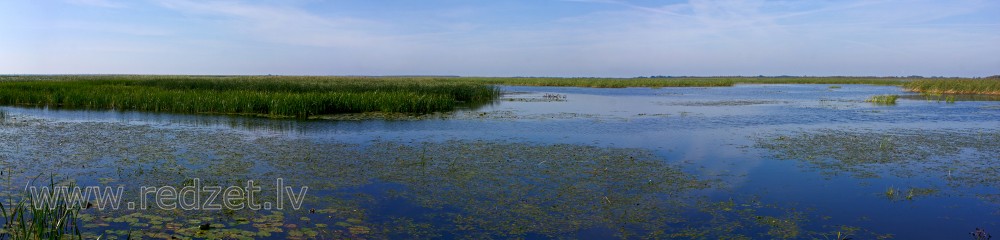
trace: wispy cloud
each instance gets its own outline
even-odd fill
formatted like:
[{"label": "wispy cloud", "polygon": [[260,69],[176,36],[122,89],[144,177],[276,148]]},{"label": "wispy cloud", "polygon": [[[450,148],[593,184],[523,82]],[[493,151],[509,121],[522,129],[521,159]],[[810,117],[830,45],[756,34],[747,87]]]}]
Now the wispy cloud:
[{"label": "wispy cloud", "polygon": [[122,3],[109,0],[65,0],[69,3],[78,5],[87,6],[107,8],[123,8],[127,6]]},{"label": "wispy cloud", "polygon": [[376,24],[371,21],[347,17],[332,17],[316,15],[301,9],[277,5],[257,5],[236,1],[199,1],[177,0],[164,0],[158,2],[161,6],[195,16],[205,16],[205,20],[215,20],[225,26],[223,30],[234,29],[253,37],[268,41],[290,44],[327,47],[336,46],[355,46],[366,45],[378,40],[375,36],[362,29],[371,28]]},{"label": "wispy cloud", "polygon": [[[437,74],[515,76],[758,75],[940,75],[981,76],[994,74],[1000,61],[1000,20],[994,13],[1000,11],[1000,2],[989,0],[852,0],[830,1],[753,0],[697,0],[675,1],[624,0],[575,0],[449,1],[373,1],[157,0],[135,1],[111,0],[65,0],[60,2],[0,1],[0,19],[24,24],[0,25],[10,37],[0,38],[0,50],[15,57],[0,59],[0,69],[32,69],[20,60],[43,55],[61,62],[37,62],[37,66],[74,66],[83,71],[135,71],[145,63],[160,72],[321,74]],[[53,16],[48,10],[55,8],[86,9]],[[130,11],[95,11],[94,7],[112,8],[128,7]],[[139,51],[145,48],[160,50],[156,57]],[[107,60],[76,64],[72,62],[98,58]]]},{"label": "wispy cloud", "polygon": [[[611,4],[627,8],[595,12],[565,20],[572,26],[584,26],[594,31],[601,31],[600,35],[581,34],[575,37],[589,43],[579,48],[592,52],[592,56],[578,56],[577,59],[603,59],[606,65],[618,56],[631,56],[632,61],[621,61],[619,67],[639,72],[659,69],[660,73],[703,74],[724,71],[737,74],[801,74],[840,74],[841,70],[861,74],[883,75],[910,71],[915,72],[945,71],[961,68],[980,68],[987,65],[980,63],[960,63],[953,57],[974,54],[970,49],[988,52],[1000,52],[1000,46],[982,43],[1000,37],[1000,31],[985,31],[1000,21],[996,18],[981,19],[975,25],[963,20],[960,24],[950,24],[949,20],[975,14],[984,15],[984,9],[996,9],[996,5],[982,0],[932,1],[775,1],[741,0],[719,1],[698,0],[662,5],[641,5],[627,0],[567,0],[587,4]],[[1000,59],[985,60],[995,65]]]},{"label": "wispy cloud", "polygon": [[129,23],[104,22],[86,21],[76,20],[78,21],[62,21],[54,23],[52,27],[64,30],[90,32],[111,33],[138,36],[156,37],[159,36],[168,36],[174,34],[173,32],[157,27],[145,25],[140,25]]}]

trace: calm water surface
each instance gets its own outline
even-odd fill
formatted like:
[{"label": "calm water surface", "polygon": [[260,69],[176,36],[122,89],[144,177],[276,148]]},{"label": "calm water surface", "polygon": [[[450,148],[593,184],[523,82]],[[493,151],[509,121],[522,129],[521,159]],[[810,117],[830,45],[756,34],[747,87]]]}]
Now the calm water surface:
[{"label": "calm water surface", "polygon": [[[862,101],[877,94],[913,95],[896,87],[846,85],[739,85],[715,88],[641,88],[607,89],[556,87],[503,87],[508,94],[491,105],[415,120],[308,121],[104,111],[72,111],[3,107],[0,152],[8,179],[5,196],[16,196],[33,176],[55,174],[62,183],[125,187],[125,201],[140,202],[139,186],[189,186],[197,179],[202,185],[242,186],[250,179],[261,185],[264,195],[258,202],[277,203],[273,196],[275,179],[281,178],[287,186],[309,186],[301,209],[213,211],[85,209],[82,218],[91,234],[120,235],[130,228],[147,237],[216,238],[240,237],[259,238],[644,238],[648,237],[710,239],[726,237],[815,239],[833,239],[838,233],[859,239],[890,237],[898,239],[963,239],[978,227],[1000,234],[1000,111],[1000,101],[961,101],[951,104],[916,95],[901,98],[895,106],[880,106]],[[209,231],[198,229],[205,222],[213,226]]]}]

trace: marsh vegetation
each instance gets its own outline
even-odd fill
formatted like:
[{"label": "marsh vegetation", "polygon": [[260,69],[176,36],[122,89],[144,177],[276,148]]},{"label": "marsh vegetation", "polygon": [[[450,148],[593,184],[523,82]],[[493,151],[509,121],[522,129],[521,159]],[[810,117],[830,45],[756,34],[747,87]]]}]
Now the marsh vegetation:
[{"label": "marsh vegetation", "polygon": [[903,85],[904,88],[910,91],[927,93],[948,94],[982,94],[995,95],[1000,94],[1000,79],[992,78],[988,79],[961,79],[939,80],[920,80],[909,82]]},{"label": "marsh vegetation", "polygon": [[866,102],[868,102],[880,105],[896,105],[896,100],[900,97],[897,95],[876,95],[878,96],[873,96],[867,99]]},{"label": "marsh vegetation", "polygon": [[[996,171],[998,133],[996,104],[959,97],[954,105],[912,100],[893,108],[875,108],[861,100],[873,95],[900,94],[900,98],[923,100],[924,96],[903,94],[894,86],[842,85],[834,91],[826,85],[743,85],[730,88],[635,88],[613,89],[497,86],[508,94],[490,106],[414,117],[406,113],[364,112],[345,121],[309,121],[218,115],[188,115],[2,107],[9,121],[0,121],[0,164],[12,181],[4,188],[18,190],[39,173],[56,172],[55,184],[125,186],[128,194],[139,186],[191,186],[196,177],[204,184],[231,186],[255,180],[269,193],[270,181],[282,177],[288,185],[311,187],[302,209],[202,211],[81,209],[77,216],[83,238],[121,238],[129,235],[147,238],[271,239],[384,238],[559,238],[792,239],[961,237],[978,225],[993,229],[1000,204],[1000,180]],[[224,77],[217,83],[210,79],[147,82],[159,89],[214,91],[236,87],[253,88]],[[932,224],[948,231],[910,230],[913,224]],[[467,80],[442,78],[428,80],[446,85]],[[397,113],[412,121],[383,121]],[[902,214],[912,222],[895,224]],[[126,195],[123,201],[136,201],[139,197]],[[260,201],[275,201],[267,194]],[[82,79],[70,81],[111,81]]]},{"label": "marsh vegetation", "polygon": [[238,76],[226,77],[198,76],[46,76],[42,77],[22,77],[15,80],[0,81],[0,104],[20,106],[74,109],[104,109],[161,112],[258,115],[272,117],[293,117],[304,118],[327,114],[373,112],[426,113],[451,110],[464,104],[479,104],[491,102],[501,94],[496,88],[488,85],[442,79],[405,78],[299,77]]},{"label": "marsh vegetation", "polygon": [[[173,76],[151,75],[26,75],[0,76],[0,105],[73,109],[137,111],[181,113],[248,115],[278,118],[284,117],[311,118],[325,115],[351,113],[422,114],[454,110],[458,107],[482,105],[497,100],[502,94],[495,85],[586,87],[603,88],[647,87],[725,87],[737,84],[861,84],[901,86],[911,91],[931,93],[1000,94],[1000,81],[976,79],[938,79],[913,81],[897,78],[833,77],[689,77],[667,78],[508,78],[440,77],[331,77],[309,76]],[[878,96],[870,101],[883,104],[892,104],[888,97]]]}]

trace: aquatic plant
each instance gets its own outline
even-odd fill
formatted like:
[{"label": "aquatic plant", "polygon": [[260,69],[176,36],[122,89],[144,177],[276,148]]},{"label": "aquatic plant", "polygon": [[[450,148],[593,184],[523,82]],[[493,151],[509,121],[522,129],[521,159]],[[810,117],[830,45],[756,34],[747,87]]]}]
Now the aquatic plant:
[{"label": "aquatic plant", "polygon": [[[85,211],[80,216],[84,237],[129,235],[128,227],[137,229],[135,235],[147,238],[191,238],[214,239],[253,238],[304,238],[327,239],[362,238],[514,238],[575,236],[593,229],[609,229],[599,237],[689,239],[729,239],[734,236],[768,239],[831,236],[846,230],[834,227],[842,220],[820,219],[813,210],[792,209],[782,204],[764,204],[737,196],[727,203],[714,205],[716,200],[702,198],[699,191],[714,186],[715,182],[703,180],[649,150],[617,147],[480,140],[405,141],[377,140],[362,143],[331,141],[210,128],[172,128],[111,122],[66,123],[35,121],[12,127],[19,135],[0,130],[0,147],[18,143],[31,150],[12,152],[13,159],[40,159],[36,161],[10,161],[30,173],[58,168],[81,181],[113,186],[125,183],[128,192],[139,186],[186,186],[192,176],[217,185],[245,184],[242,180],[284,178],[288,182],[310,186],[310,192],[326,192],[308,196],[305,207],[316,211],[182,211],[150,210],[139,212],[117,211]],[[374,206],[385,205],[402,202],[419,211],[405,213],[385,212]],[[874,239],[869,232],[850,233],[859,238]],[[705,220],[701,215],[728,215]],[[134,196],[125,196],[123,201],[135,201]],[[878,135],[869,144],[877,145]],[[274,202],[269,196],[259,200]],[[210,230],[200,230],[207,222]]]},{"label": "aquatic plant", "polygon": [[294,117],[305,118],[318,115],[344,113],[379,112],[426,113],[451,110],[464,104],[479,104],[491,102],[501,94],[496,87],[480,83],[454,81],[449,79],[417,78],[313,77],[285,77],[251,76],[215,77],[203,76],[39,76],[11,81],[0,82],[0,104],[26,106],[77,109],[104,109],[186,113],[230,114],[245,114],[272,117]]},{"label": "aquatic plant", "polygon": [[891,186],[885,190],[884,194],[886,198],[890,200],[894,200],[896,198],[896,194],[898,194],[899,190],[897,190],[893,187]]},{"label": "aquatic plant", "polygon": [[547,93],[542,96],[545,99],[554,100],[558,101],[559,100],[564,100],[568,97],[565,95]]},{"label": "aquatic plant", "polygon": [[977,227],[974,232],[970,232],[972,239],[977,240],[989,240],[993,237],[983,229]]},{"label": "aquatic plant", "polygon": [[890,186],[883,192],[883,196],[887,199],[891,201],[896,201],[903,200],[912,201],[919,197],[921,197],[935,194],[939,191],[937,189],[929,188],[911,188],[907,189],[897,188]]},{"label": "aquatic plant", "polygon": [[307,118],[329,114],[374,112],[397,113],[428,113],[451,110],[462,106],[483,104],[496,100],[501,94],[496,85],[600,87],[605,88],[648,87],[724,87],[736,84],[852,84],[901,85],[913,91],[998,94],[1000,87],[997,80],[925,80],[913,82],[898,78],[850,77],[694,77],[672,78],[490,78],[468,77],[340,77],[318,76],[180,76],[158,75],[92,75],[24,76],[0,76],[0,104],[9,105],[77,109],[104,109],[183,113],[228,114]]},{"label": "aquatic plant", "polygon": [[831,239],[831,238],[828,237],[832,237],[832,239],[833,240],[849,240],[853,239],[853,238],[849,232],[837,231],[835,233],[831,233],[830,236],[823,236],[825,240],[826,239]]},{"label": "aquatic plant", "polygon": [[897,100],[899,96],[897,95],[875,95],[877,96],[873,96],[866,100],[866,102],[869,102],[874,103],[880,105],[895,105]]},{"label": "aquatic plant", "polygon": [[[922,95],[926,101],[935,101],[939,103],[943,101],[950,104],[954,104],[958,100],[959,96],[953,95],[945,95],[938,93],[921,93],[921,97]],[[1000,96],[986,95],[966,95],[961,97],[963,100],[984,101],[995,101],[1000,99]]]},{"label": "aquatic plant", "polygon": [[954,94],[981,94],[1000,95],[1000,79],[932,79],[928,80],[919,80],[906,83],[902,85],[906,90],[916,92]]},{"label": "aquatic plant", "polygon": [[[70,205],[62,201],[57,201],[53,207],[50,202],[43,199],[35,199],[33,194],[25,193],[27,200],[8,199],[9,206],[0,202],[0,211],[4,217],[0,234],[0,239],[28,240],[47,239],[82,238],[78,222],[79,206]],[[49,187],[41,189],[51,196],[55,196],[56,192],[55,181],[51,179]]]},{"label": "aquatic plant", "polygon": [[[981,183],[1000,182],[1000,176],[994,177],[987,173],[991,168],[990,160],[996,159],[988,157],[1000,154],[1000,146],[991,143],[1000,141],[1000,131],[981,129],[966,131],[930,131],[919,129],[894,129],[886,131],[821,129],[816,131],[805,131],[790,135],[784,134],[759,138],[757,146],[774,151],[778,159],[793,159],[809,162],[831,174],[842,173],[854,173],[860,176],[877,176],[879,170],[874,167],[891,167],[895,171],[908,170],[899,174],[909,174],[913,171],[925,171],[916,167],[924,167],[926,171],[940,171],[935,168],[949,166],[955,168],[964,174],[950,174],[950,180],[959,180],[971,183]],[[961,157],[964,161],[950,162],[946,157]],[[979,153],[975,155],[962,155],[962,149]],[[988,175],[990,179],[978,179]]]},{"label": "aquatic plant", "polygon": [[[773,151],[775,158],[800,161],[828,176],[845,174],[860,178],[876,178],[888,175],[905,178],[924,177],[937,178],[947,183],[948,188],[931,186],[925,187],[912,187],[908,189],[893,188],[890,195],[895,199],[915,200],[921,197],[939,194],[961,195],[980,198],[990,202],[1000,203],[1000,196],[995,193],[970,192],[966,188],[977,187],[1000,187],[1000,175],[996,175],[996,156],[1000,156],[1000,145],[992,144],[1000,140],[1000,132],[990,129],[944,130],[911,129],[859,130],[820,129],[815,131],[803,131],[798,134],[773,136],[759,138],[757,146]],[[891,192],[887,188],[885,193]]]}]

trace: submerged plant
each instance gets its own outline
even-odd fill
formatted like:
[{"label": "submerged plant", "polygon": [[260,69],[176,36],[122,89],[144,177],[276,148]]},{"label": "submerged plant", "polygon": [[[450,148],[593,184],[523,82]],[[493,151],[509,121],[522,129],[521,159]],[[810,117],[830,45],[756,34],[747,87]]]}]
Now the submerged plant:
[{"label": "submerged plant", "polygon": [[976,228],[975,231],[969,233],[972,237],[972,239],[979,240],[988,240],[992,238],[992,236],[983,229],[980,228]]},{"label": "submerged plant", "polygon": [[547,93],[543,95],[543,98],[547,99],[556,100],[564,100],[568,97],[566,95],[554,94]]},{"label": "submerged plant", "polygon": [[896,198],[896,194],[897,196],[899,190],[897,190],[893,187],[891,186],[884,192],[885,197],[891,200],[893,200]]}]

